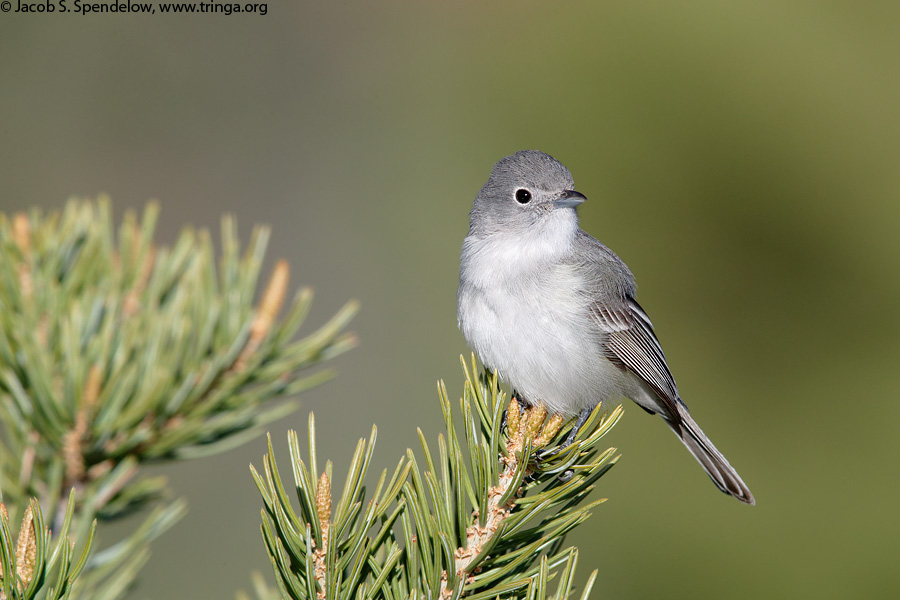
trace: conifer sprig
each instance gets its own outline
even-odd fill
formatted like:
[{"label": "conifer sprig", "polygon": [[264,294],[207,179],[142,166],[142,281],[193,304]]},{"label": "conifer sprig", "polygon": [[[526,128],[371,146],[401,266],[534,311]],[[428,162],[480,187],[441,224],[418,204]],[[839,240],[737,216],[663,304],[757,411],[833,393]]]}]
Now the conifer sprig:
[{"label": "conifer sprig", "polygon": [[52,543],[52,533],[44,524],[43,514],[37,500],[31,499],[25,509],[15,544],[10,526],[10,517],[6,505],[0,501],[0,599],[5,600],[57,600],[69,597],[74,582],[85,566],[93,539],[96,522],[92,524],[80,556],[76,556],[73,545],[68,536],[75,505],[75,494],[73,489],[67,501],[65,514],[55,547]]},{"label": "conifer sprig", "polygon": [[[314,421],[310,419],[309,466],[300,457],[297,433],[288,434],[300,512],[295,512],[279,478],[271,443],[264,464],[265,478],[252,471],[265,503],[262,532],[282,594],[295,600],[318,598],[465,598],[475,600],[494,598],[567,598],[572,595],[578,550],[563,547],[566,533],[587,519],[601,500],[584,503],[600,477],[616,462],[615,449],[602,449],[597,443],[621,416],[621,406],[607,414],[598,406],[570,445],[557,451],[538,453],[559,446],[573,426],[557,416],[548,416],[543,407],[521,407],[515,399],[508,403],[495,374],[487,373],[476,379],[477,367],[473,356],[471,366],[462,361],[466,380],[459,412],[453,410],[442,381],[437,388],[447,431],[439,435],[435,455],[420,429],[421,461],[410,449],[387,485],[385,471],[364,513],[364,479],[374,444],[374,433],[366,447],[361,440],[348,477],[342,504],[348,498],[354,508],[351,520],[338,510],[333,521],[323,518],[321,484],[316,485]],[[594,571],[581,597],[586,599],[595,578]],[[320,480],[330,481],[330,462]]]},{"label": "conifer sprig", "polygon": [[292,430],[288,438],[295,489],[300,508],[299,513],[294,510],[281,480],[270,439],[269,451],[263,462],[264,477],[251,466],[252,474],[264,501],[262,534],[281,589],[289,598],[313,598],[333,600],[380,595],[385,586],[395,582],[399,572],[398,562],[404,551],[395,536],[394,525],[403,507],[397,503],[400,487],[409,475],[410,464],[401,459],[388,481],[386,469],[382,472],[372,497],[367,502],[364,481],[373,453],[377,430],[373,427],[369,441],[359,440],[342,492],[332,512],[332,463],[327,461],[323,473],[317,474],[314,415],[310,412],[308,461],[303,461],[298,435]]},{"label": "conifer sprig", "polygon": [[231,448],[258,434],[263,426],[297,408],[295,401],[276,402],[329,380],[334,371],[309,369],[355,345],[356,338],[343,330],[358,308],[352,301],[320,328],[300,339],[294,339],[309,310],[313,292],[305,288],[294,296],[284,317],[279,314],[288,294],[289,270],[286,261],[278,262],[259,301],[255,299],[270,229],[257,226],[245,251],[241,250],[233,217],[222,220],[221,257],[217,257],[208,231],[185,228],[170,249],[156,244],[152,238],[159,211],[155,204],[148,205],[140,221],[132,211],[125,214],[121,227],[114,226],[108,201],[71,201],[62,212],[0,215],[0,487],[8,506],[22,506],[34,495],[48,511],[45,517],[58,530],[65,517],[63,494],[74,487],[74,515],[70,517],[72,539],[84,540],[95,517],[109,521],[151,504],[155,507],[131,537],[93,555],[79,581],[82,596],[100,600],[120,597],[147,556],[149,543],[185,513],[184,502],[174,501],[164,478],[139,478],[141,463],[205,456]]}]

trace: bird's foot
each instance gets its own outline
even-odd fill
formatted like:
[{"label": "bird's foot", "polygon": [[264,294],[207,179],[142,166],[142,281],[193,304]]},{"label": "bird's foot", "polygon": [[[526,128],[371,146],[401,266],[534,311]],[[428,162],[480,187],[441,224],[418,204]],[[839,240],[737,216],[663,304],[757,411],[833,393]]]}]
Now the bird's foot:
[{"label": "bird's foot", "polygon": [[558,454],[573,444],[580,430],[592,413],[592,409],[586,408],[579,413],[571,430],[565,440],[557,446],[548,450],[541,449],[535,453],[535,457],[538,464]]}]

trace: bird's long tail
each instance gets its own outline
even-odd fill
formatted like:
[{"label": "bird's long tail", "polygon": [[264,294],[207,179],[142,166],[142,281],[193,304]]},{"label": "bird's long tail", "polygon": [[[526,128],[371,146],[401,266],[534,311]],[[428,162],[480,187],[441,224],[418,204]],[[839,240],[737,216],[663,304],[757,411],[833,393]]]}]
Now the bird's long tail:
[{"label": "bird's long tail", "polygon": [[677,418],[665,420],[701,465],[719,489],[743,502],[751,505],[755,505],[755,499],[749,489],[735,470],[712,443],[683,406],[679,404]]}]

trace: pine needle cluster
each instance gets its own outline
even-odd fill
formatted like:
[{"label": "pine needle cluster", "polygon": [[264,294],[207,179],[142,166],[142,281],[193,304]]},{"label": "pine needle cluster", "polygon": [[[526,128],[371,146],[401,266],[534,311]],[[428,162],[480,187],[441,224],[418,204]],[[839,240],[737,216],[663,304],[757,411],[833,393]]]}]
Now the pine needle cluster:
[{"label": "pine needle cluster", "polygon": [[[569,445],[562,445],[573,425],[539,407],[521,407],[515,399],[508,403],[495,375],[486,372],[476,379],[477,366],[473,357],[470,365],[462,360],[466,383],[458,412],[453,410],[443,382],[437,387],[447,430],[438,436],[435,454],[420,429],[421,459],[411,449],[390,474],[383,470],[369,499],[364,483],[372,458],[377,431],[374,427],[368,441],[360,440],[340,494],[333,493],[333,467],[329,460],[320,474],[316,455],[314,415],[310,415],[306,459],[297,432],[289,433],[291,472],[299,510],[295,510],[277,466],[271,442],[260,473],[250,468],[264,501],[262,535],[283,597],[295,600],[384,599],[453,599],[485,600],[494,598],[565,599],[573,593],[578,550],[564,545],[566,534],[587,519],[602,499],[584,503],[600,477],[616,462],[615,448],[601,449],[599,441],[621,416],[621,406],[606,414],[599,405]],[[580,598],[587,598],[597,573],[591,575]]]},{"label": "pine needle cluster", "polygon": [[[255,301],[269,229],[256,227],[246,250],[241,252],[234,218],[222,219],[221,256],[216,256],[209,232],[185,228],[171,247],[160,247],[152,240],[159,207],[149,204],[141,219],[128,212],[118,230],[113,223],[109,202],[71,201],[61,212],[0,215],[0,491],[10,513],[31,511],[36,546],[27,546],[36,566],[52,559],[43,523],[83,544],[92,536],[94,519],[113,520],[141,509],[152,508],[131,536],[58,571],[65,580],[82,570],[75,596],[97,600],[120,598],[147,557],[149,543],[185,514],[184,503],[174,497],[165,479],[140,476],[143,463],[201,457],[229,449],[259,434],[263,426],[296,409],[296,401],[278,402],[330,379],[333,370],[308,370],[356,345],[355,337],[343,331],[357,309],[351,301],[318,330],[296,340],[313,298],[308,288],[294,296],[283,319],[279,316],[288,293],[289,268],[284,260],[277,263],[259,301]],[[8,517],[1,517],[0,560],[2,591],[8,598],[60,597],[34,586],[41,578],[12,577],[11,560],[24,560],[9,536]],[[54,555],[66,565],[68,542],[60,542]],[[47,512],[42,516],[30,498],[37,498]]]}]

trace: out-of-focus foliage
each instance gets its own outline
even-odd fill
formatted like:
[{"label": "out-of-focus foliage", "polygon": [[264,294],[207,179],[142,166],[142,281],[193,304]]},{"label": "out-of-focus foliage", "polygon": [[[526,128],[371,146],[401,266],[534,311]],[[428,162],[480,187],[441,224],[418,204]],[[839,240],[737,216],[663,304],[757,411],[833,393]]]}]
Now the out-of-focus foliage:
[{"label": "out-of-focus foliage", "polygon": [[[288,286],[288,263],[279,261],[257,306],[253,304],[269,230],[257,227],[247,250],[241,255],[233,218],[223,219],[221,260],[217,264],[208,232],[186,229],[172,248],[158,247],[152,239],[158,208],[149,204],[140,223],[129,211],[116,235],[108,203],[72,202],[60,213],[0,216],[0,487],[8,506],[22,505],[33,495],[49,508],[46,521],[72,523],[73,539],[81,541],[92,530],[94,519],[114,520],[147,506],[156,507],[127,538],[93,555],[75,589],[80,596],[96,600],[120,597],[147,558],[149,543],[185,513],[184,501],[168,499],[173,495],[164,477],[137,478],[140,463],[206,456],[237,446],[258,433],[261,426],[296,409],[296,401],[272,406],[272,402],[328,381],[334,371],[325,370],[309,375],[305,371],[355,346],[355,336],[342,332],[357,308],[352,301],[319,330],[298,341],[294,338],[308,311],[312,296],[309,290],[298,292],[284,318],[279,317]],[[74,487],[67,510],[61,498]]]}]

